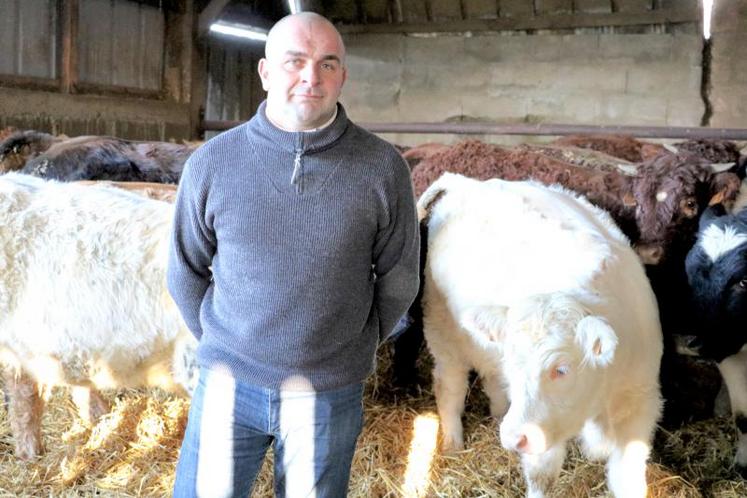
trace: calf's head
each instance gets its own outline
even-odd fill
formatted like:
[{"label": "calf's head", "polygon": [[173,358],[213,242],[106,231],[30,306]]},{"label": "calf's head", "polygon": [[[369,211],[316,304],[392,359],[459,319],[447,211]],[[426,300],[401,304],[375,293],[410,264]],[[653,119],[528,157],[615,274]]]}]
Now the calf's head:
[{"label": "calf's head", "polygon": [[11,171],[16,171],[22,169],[28,160],[38,156],[44,152],[52,145],[62,140],[62,138],[45,133],[29,130],[14,133],[5,138],[0,144],[0,173],[5,173]]},{"label": "calf's head", "polygon": [[699,337],[701,355],[720,361],[739,351],[747,339],[747,210],[743,210],[734,215],[727,215],[721,206],[715,206],[708,209],[701,218],[697,241],[688,254],[686,260],[686,270],[691,291],[692,302],[697,321],[695,332]]},{"label": "calf's head", "polygon": [[579,433],[585,420],[598,412],[603,395],[606,369],[613,360],[617,343],[617,335],[604,318],[591,315],[574,299],[563,295],[553,294],[526,299],[507,309],[503,317],[493,309],[474,309],[471,317],[462,320],[463,324],[477,333],[486,334],[488,339],[500,343],[503,349],[502,360],[503,373],[507,381],[510,406],[500,426],[500,439],[505,448],[527,454],[539,454]]},{"label": "calf's head", "polygon": [[661,155],[640,166],[639,173],[634,181],[634,193],[636,209],[635,215],[640,237],[634,247],[645,264],[659,264],[669,257],[682,258],[694,242],[697,231],[699,216],[708,205],[718,202],[729,204],[734,201],[739,190],[740,181],[737,175],[731,172],[714,173],[709,162],[693,154],[685,153]]}]

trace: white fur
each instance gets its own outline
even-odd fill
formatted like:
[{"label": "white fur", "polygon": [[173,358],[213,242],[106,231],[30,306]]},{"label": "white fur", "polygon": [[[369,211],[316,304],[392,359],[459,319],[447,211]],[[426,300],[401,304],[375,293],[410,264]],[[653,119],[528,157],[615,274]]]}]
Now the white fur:
[{"label": "white fur", "polygon": [[[747,346],[743,346],[741,351],[722,360],[718,365],[721,374],[727,387],[733,416],[747,416]],[[747,467],[747,433],[740,433],[737,443],[737,450],[735,458],[735,463],[742,468]]]},{"label": "white fur", "polygon": [[738,231],[733,227],[726,225],[723,230],[714,224],[711,224],[706,227],[701,236],[699,242],[705,253],[713,263],[720,257],[747,241],[747,235]]},{"label": "white fur", "polygon": [[183,322],[165,287],[165,271],[173,206],[114,188],[55,183],[17,174],[0,176],[0,352],[11,367],[28,371],[40,383],[111,387],[126,385],[158,385],[168,388],[183,387],[189,391],[191,387],[195,341]]},{"label": "white fur", "polygon": [[[434,359],[434,385],[443,431],[443,447],[447,450],[463,448],[461,420],[468,373],[474,367],[484,378],[494,415],[500,416],[510,399],[510,407],[500,426],[503,445],[521,452],[529,496],[543,496],[557,476],[565,454],[565,441],[578,434],[589,434],[586,446],[591,455],[609,457],[608,482],[615,496],[645,496],[645,466],[649,446],[661,405],[658,378],[662,341],[656,301],[639,260],[608,214],[560,187],[546,187],[530,182],[478,181],[446,173],[425,192],[418,203],[421,213],[440,190],[446,192],[430,209],[428,250],[424,294],[424,331]],[[507,384],[508,400],[502,387]]]}]

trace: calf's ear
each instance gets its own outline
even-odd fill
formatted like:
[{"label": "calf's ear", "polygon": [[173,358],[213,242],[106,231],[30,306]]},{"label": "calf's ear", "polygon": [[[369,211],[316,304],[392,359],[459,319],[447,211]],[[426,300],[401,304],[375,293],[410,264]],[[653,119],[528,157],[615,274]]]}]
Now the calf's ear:
[{"label": "calf's ear", "polygon": [[708,205],[711,206],[718,204],[724,204],[729,206],[735,201],[740,189],[741,181],[739,177],[734,173],[728,172],[717,173],[712,177],[710,187],[710,199]]},{"label": "calf's ear", "polygon": [[592,366],[605,366],[611,363],[613,359],[618,340],[616,333],[604,318],[597,316],[586,316],[577,323],[576,330],[576,340],[580,345],[584,353],[585,361]]},{"label": "calf's ear", "polygon": [[492,342],[496,342],[500,340],[505,322],[508,308],[504,306],[475,306],[468,309],[461,315],[460,324],[466,330],[478,337],[482,337],[487,340]]}]

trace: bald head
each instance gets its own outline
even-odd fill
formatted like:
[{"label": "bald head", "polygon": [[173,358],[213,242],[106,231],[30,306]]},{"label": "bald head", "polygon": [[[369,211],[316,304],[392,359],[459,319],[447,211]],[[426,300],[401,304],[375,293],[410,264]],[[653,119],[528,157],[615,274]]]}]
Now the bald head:
[{"label": "bald head", "polygon": [[331,38],[338,46],[338,51],[342,58],[340,62],[344,63],[345,48],[340,34],[331,22],[321,15],[311,12],[302,12],[286,16],[279,20],[269,31],[265,46],[265,58],[270,59],[281,54],[285,48],[284,42],[290,35],[322,36]]},{"label": "bald head", "polygon": [[259,61],[258,70],[267,94],[266,116],[277,126],[290,131],[315,129],[330,121],[335,115],[337,103],[347,72],[344,65],[345,51],[340,34],[328,20],[316,13],[304,12],[287,16],[275,24],[268,34],[265,50],[266,57]]}]

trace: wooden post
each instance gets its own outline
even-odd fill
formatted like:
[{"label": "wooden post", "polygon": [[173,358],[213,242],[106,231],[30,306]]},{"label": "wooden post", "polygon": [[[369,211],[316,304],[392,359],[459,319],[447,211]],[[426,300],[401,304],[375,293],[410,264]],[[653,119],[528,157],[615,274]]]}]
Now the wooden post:
[{"label": "wooden post", "polygon": [[61,4],[62,34],[61,38],[62,42],[61,51],[60,76],[60,90],[64,93],[74,93],[76,84],[78,80],[78,50],[77,45],[78,37],[79,15],[79,0],[63,0]]}]

